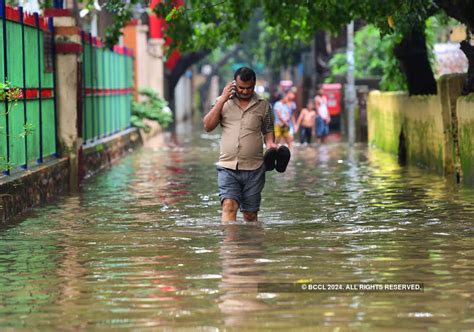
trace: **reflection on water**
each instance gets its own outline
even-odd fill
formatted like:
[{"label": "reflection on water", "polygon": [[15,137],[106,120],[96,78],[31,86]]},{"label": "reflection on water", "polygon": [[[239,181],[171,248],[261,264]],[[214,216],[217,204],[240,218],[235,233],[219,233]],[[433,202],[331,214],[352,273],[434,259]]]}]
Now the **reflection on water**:
[{"label": "reflection on water", "polygon": [[247,224],[231,223],[223,224],[223,238],[220,250],[220,257],[222,264],[222,280],[219,286],[221,292],[219,308],[224,315],[224,319],[227,326],[238,326],[245,323],[249,313],[254,314],[258,311],[269,309],[269,305],[258,299],[258,284],[264,282],[264,275],[265,271],[263,257],[264,230],[261,224],[259,222]]},{"label": "reflection on water", "polygon": [[[223,329],[248,330],[406,330],[473,330],[474,278],[474,191],[420,169],[399,166],[394,157],[360,145],[350,149],[343,143],[296,147],[286,173],[268,173],[258,223],[219,223],[220,211],[214,163],[218,154],[218,135],[200,134],[189,136],[190,129],[184,126],[165,148],[151,144],[123,160],[113,168],[88,181],[80,194],[61,198],[54,204],[36,210],[20,222],[0,228],[0,329],[33,330],[161,329],[166,327],[210,331]],[[426,287],[424,293],[258,293],[258,283],[294,282],[299,280],[318,282],[422,282]]]}]

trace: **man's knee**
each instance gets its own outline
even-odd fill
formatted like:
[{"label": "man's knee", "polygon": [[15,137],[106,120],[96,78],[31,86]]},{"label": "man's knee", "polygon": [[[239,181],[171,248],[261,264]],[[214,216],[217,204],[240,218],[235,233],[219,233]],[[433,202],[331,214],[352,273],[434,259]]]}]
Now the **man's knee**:
[{"label": "man's knee", "polygon": [[239,207],[239,203],[235,200],[231,199],[224,199],[222,205],[223,212],[228,213],[237,213],[237,211]]},{"label": "man's knee", "polygon": [[257,221],[257,212],[250,212],[246,211],[244,212],[243,213],[244,219],[247,221]]}]

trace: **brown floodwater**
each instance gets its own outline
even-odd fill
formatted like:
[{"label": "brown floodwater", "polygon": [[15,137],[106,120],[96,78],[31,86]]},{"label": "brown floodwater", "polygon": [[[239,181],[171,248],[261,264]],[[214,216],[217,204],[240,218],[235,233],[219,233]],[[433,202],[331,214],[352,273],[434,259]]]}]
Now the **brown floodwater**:
[{"label": "brown floodwater", "polygon": [[[244,223],[240,214],[238,223],[221,225],[215,164],[218,153],[218,136],[186,129],[165,147],[143,147],[87,181],[80,193],[65,196],[0,229],[0,330],[60,330],[67,331],[90,330],[177,330],[182,331],[269,330],[392,331],[397,330],[474,331],[474,189],[458,185],[445,178],[415,167],[400,167],[394,157],[361,144],[350,149],[345,143],[296,147],[286,173],[268,172],[258,223]],[[318,285],[322,283],[357,285],[399,283],[423,283],[423,292],[367,291],[355,290],[298,291],[297,286],[284,292],[282,285]]]}]

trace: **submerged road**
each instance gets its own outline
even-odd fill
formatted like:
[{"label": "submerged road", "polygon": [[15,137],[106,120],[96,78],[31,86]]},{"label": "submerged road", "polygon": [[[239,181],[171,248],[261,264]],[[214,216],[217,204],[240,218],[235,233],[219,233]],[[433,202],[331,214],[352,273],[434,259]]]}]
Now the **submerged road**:
[{"label": "submerged road", "polygon": [[[173,142],[162,147],[144,147],[88,181],[80,193],[60,198],[55,203],[35,210],[18,222],[0,229],[0,329],[36,330],[155,330],[166,327],[205,331],[234,330],[282,330],[347,329],[387,331],[413,329],[437,331],[470,330],[474,325],[474,189],[462,187],[421,169],[399,166],[392,156],[360,144],[351,149],[344,143],[296,147],[286,174],[268,173],[259,222],[221,225],[215,166],[218,153],[218,136],[185,129]],[[413,283],[423,284],[423,292],[413,288]],[[294,285],[314,288],[299,291]],[[388,283],[404,285],[382,287]]]}]

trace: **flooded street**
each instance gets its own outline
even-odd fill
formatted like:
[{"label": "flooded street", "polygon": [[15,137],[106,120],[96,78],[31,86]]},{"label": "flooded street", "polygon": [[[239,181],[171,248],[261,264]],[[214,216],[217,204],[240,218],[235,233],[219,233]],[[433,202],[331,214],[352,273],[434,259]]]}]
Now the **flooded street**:
[{"label": "flooded street", "polygon": [[[474,320],[474,188],[462,187],[428,171],[411,167],[400,167],[394,157],[361,144],[350,150],[345,143],[296,147],[286,173],[268,172],[258,223],[221,224],[215,165],[219,147],[218,135],[205,134],[197,128],[193,136],[178,135],[176,143],[160,148],[145,147],[122,159],[112,168],[87,181],[81,193],[64,197],[45,207],[37,209],[17,222],[0,229],[0,329],[31,330],[158,330],[166,328],[194,331],[249,330],[396,330],[473,331]],[[424,283],[424,292],[279,292],[277,284],[294,282],[363,283]],[[259,292],[257,287],[264,283],[275,284],[275,291]]]}]

